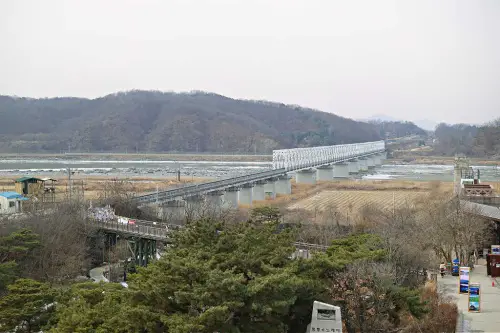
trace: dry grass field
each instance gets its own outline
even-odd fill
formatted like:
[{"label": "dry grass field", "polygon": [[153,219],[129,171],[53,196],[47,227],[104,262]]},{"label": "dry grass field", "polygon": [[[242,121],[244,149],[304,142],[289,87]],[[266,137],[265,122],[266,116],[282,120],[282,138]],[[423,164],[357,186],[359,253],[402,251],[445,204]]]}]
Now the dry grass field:
[{"label": "dry grass field", "polygon": [[[156,191],[157,187],[161,190],[178,186],[185,184],[208,181],[211,179],[203,178],[193,178],[189,177],[181,178],[180,182],[174,177],[146,177],[142,176],[134,177],[123,177],[119,178],[106,176],[94,176],[76,175],[72,177],[74,191],[80,193],[84,194],[85,199],[95,199],[105,192],[113,182],[122,182],[127,183],[127,190],[138,194]],[[54,183],[56,190],[56,201],[64,200],[68,193],[68,183],[67,178],[57,178],[58,181]],[[0,192],[15,190],[14,180],[22,176],[19,175],[12,175],[10,176],[0,176]]]}]

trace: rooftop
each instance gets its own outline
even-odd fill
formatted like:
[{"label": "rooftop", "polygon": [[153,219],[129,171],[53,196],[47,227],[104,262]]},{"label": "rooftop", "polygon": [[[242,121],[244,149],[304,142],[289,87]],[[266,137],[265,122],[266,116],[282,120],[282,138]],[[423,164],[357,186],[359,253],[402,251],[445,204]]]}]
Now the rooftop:
[{"label": "rooftop", "polygon": [[481,204],[463,200],[461,200],[461,203],[465,209],[470,211],[471,213],[487,218],[497,221],[500,221],[500,208],[499,208],[492,206]]},{"label": "rooftop", "polygon": [[43,181],[41,179],[34,177],[22,177],[17,179],[16,178],[15,182],[23,182],[31,180],[39,181]]},{"label": "rooftop", "polygon": [[9,191],[7,192],[0,192],[0,196],[4,197],[8,199],[14,199],[25,200],[29,200],[18,193],[16,192]]}]

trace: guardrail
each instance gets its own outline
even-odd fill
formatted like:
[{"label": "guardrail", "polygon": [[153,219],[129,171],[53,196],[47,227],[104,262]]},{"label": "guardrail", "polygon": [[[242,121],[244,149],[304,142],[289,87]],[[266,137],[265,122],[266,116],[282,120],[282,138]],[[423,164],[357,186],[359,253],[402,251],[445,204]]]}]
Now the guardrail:
[{"label": "guardrail", "polygon": [[221,190],[229,187],[240,186],[249,183],[286,174],[285,169],[273,170],[227,179],[221,180],[198,184],[170,190],[135,197],[134,200],[143,203],[153,202],[157,200],[160,201],[164,201],[170,199],[174,199],[178,197],[183,197],[210,192],[210,191]]},{"label": "guardrail", "polygon": [[136,224],[126,224],[115,221],[102,221],[92,220],[97,224],[103,229],[108,230],[117,231],[142,237],[154,239],[159,240],[168,240],[168,236],[169,230],[165,228],[154,227]]},{"label": "guardrail", "polygon": [[140,203],[151,203],[156,201],[161,202],[203,194],[219,190],[223,190],[230,187],[237,187],[242,185],[267,179],[285,175],[289,172],[309,168],[315,167],[331,163],[339,163],[347,161],[351,159],[365,157],[385,151],[385,149],[380,149],[378,150],[357,155],[352,155],[329,162],[320,161],[316,162],[311,162],[307,167],[300,166],[276,169],[237,177],[198,184],[149,194],[137,196],[132,199],[133,200]]}]

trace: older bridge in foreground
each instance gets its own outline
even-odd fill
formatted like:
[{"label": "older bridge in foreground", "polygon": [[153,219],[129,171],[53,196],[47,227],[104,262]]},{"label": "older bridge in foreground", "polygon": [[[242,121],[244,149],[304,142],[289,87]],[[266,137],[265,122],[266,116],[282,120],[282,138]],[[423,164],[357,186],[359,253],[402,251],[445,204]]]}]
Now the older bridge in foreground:
[{"label": "older bridge in foreground", "polygon": [[269,197],[273,198],[278,194],[291,194],[291,178],[289,174],[294,173],[296,183],[314,184],[318,181],[328,181],[338,178],[347,178],[352,174],[368,171],[369,169],[381,164],[386,155],[384,141],[306,148],[301,148],[278,150],[273,151],[273,166],[271,170],[238,177],[209,182],[137,196],[133,200],[141,205],[154,204],[160,206],[159,214],[164,215],[166,211],[172,216],[180,216],[193,207],[198,207],[202,202],[206,202],[211,206],[237,207],[239,205],[251,206],[253,201],[261,201]]},{"label": "older bridge in foreground", "polygon": [[[168,224],[150,221],[135,221],[134,224],[121,222],[114,218],[109,220],[104,220],[90,219],[96,224],[98,228],[105,231],[108,235],[107,245],[112,246],[116,243],[118,235],[129,240],[129,248],[132,255],[135,259],[136,264],[143,266],[156,257],[157,242],[168,244],[170,241],[169,237],[172,229],[182,228],[182,226],[173,224]],[[489,221],[494,222],[500,230],[500,208],[485,205],[463,200],[460,203],[463,209],[471,214],[477,215]],[[299,242],[295,243],[297,251],[293,256],[309,257],[309,251],[324,251],[329,247],[323,245]]]},{"label": "older bridge in foreground", "polygon": [[[157,222],[147,221],[137,221],[133,224],[122,223],[117,220],[93,220],[99,229],[105,231],[107,235],[106,246],[114,246],[117,241],[117,235],[128,240],[128,246],[132,256],[135,260],[135,264],[141,266],[145,266],[152,260],[156,259],[157,247],[157,242],[168,244],[170,241],[169,235],[172,229],[177,229],[182,226],[162,223],[157,226],[153,224]],[[299,257],[310,258],[310,251],[325,251],[328,247],[323,245],[300,242],[293,243],[297,249],[292,257]]]},{"label": "older bridge in foreground", "polygon": [[[182,226],[148,221],[137,221],[133,224],[119,222],[117,219],[107,220],[100,220],[91,219],[96,223],[98,228],[103,230],[110,236],[107,242],[110,246],[116,243],[117,235],[129,239],[129,248],[134,258],[137,265],[143,266],[156,257],[157,242],[169,244],[170,242],[169,236],[172,229],[182,228]],[[482,217],[486,220],[494,222],[500,227],[500,208],[485,205],[463,200],[460,203],[464,210],[472,214]],[[293,256],[309,257],[309,251],[325,251],[329,246],[299,242],[295,243],[297,251]]]}]

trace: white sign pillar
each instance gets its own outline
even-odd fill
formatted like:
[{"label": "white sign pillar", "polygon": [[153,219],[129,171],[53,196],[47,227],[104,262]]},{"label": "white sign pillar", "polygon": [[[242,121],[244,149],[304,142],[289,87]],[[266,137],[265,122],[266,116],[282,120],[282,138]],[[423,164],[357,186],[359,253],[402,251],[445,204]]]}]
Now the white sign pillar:
[{"label": "white sign pillar", "polygon": [[307,333],[328,332],[342,333],[342,328],[341,311],[340,307],[331,305],[330,304],[314,301],[312,314],[311,323],[308,327]]}]

